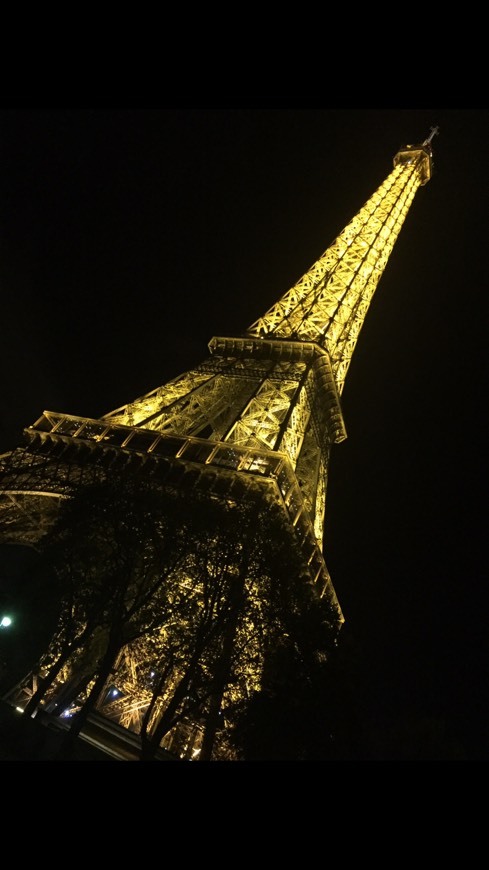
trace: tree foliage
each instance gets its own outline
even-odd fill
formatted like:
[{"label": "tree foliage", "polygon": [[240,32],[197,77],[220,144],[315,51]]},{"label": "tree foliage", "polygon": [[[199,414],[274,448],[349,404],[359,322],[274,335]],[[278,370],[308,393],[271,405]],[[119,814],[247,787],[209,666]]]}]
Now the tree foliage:
[{"label": "tree foliage", "polygon": [[89,486],[64,504],[58,523],[44,542],[43,561],[59,600],[60,617],[47,650],[37,664],[41,679],[25,710],[32,715],[41,706],[50,712],[72,711],[70,737],[76,737],[95,708],[141,735],[142,760],[153,760],[161,745],[171,745],[182,757],[193,757],[184,743],[189,728],[197,729],[196,756],[202,759],[246,757],[249,752],[250,718],[267,697],[282,698],[294,705],[321,661],[329,657],[334,646],[335,616],[304,574],[302,558],[281,510],[262,499],[234,500],[193,490],[156,486],[149,479],[125,476]]}]

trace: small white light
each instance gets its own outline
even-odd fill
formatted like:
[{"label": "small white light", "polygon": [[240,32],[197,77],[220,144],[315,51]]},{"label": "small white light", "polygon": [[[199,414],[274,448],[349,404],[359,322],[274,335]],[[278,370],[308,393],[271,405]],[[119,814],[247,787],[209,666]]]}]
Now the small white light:
[{"label": "small white light", "polygon": [[0,626],[3,627],[7,627],[11,625],[12,623],[12,619],[8,616],[3,616],[0,622]]}]

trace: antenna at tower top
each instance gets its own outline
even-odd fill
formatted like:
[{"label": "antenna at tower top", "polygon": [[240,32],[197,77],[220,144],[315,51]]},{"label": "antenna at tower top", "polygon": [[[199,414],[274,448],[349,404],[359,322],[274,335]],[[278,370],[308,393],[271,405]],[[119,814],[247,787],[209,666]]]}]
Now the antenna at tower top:
[{"label": "antenna at tower top", "polygon": [[435,126],[437,127],[432,127],[430,128],[431,132],[428,138],[423,141],[422,145],[428,145],[430,144],[432,139],[435,135],[439,134],[439,126]]}]

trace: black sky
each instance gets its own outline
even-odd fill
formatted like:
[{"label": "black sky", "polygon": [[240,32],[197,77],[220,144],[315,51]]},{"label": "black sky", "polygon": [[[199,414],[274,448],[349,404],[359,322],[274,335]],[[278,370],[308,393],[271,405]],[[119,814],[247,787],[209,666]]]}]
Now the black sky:
[{"label": "black sky", "polygon": [[434,140],[434,177],[417,194],[377,290],[351,362],[342,401],[348,440],[334,449],[330,470],[325,556],[346,620],[345,630],[361,654],[368,698],[385,716],[431,718],[444,723],[476,760],[489,758],[489,664],[487,635],[488,593],[485,467],[487,380],[486,343],[488,309],[487,226],[489,112],[476,110],[431,109],[215,108],[33,108],[18,105],[0,111],[1,244],[0,263],[2,318],[0,405],[0,452],[22,443],[22,431],[46,409],[95,418],[147,392],[205,359],[211,336],[240,334],[312,265],[390,172],[398,147],[423,141],[434,124],[441,128]]}]

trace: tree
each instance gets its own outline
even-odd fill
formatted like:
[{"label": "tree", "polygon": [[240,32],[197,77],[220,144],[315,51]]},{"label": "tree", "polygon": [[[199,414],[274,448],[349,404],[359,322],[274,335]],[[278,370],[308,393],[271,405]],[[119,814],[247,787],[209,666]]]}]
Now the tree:
[{"label": "tree", "polygon": [[[73,726],[74,735],[79,730],[94,704],[112,666],[123,646],[161,623],[164,618],[164,609],[154,610],[155,594],[177,563],[181,539],[177,497],[170,490],[156,491],[137,479],[116,479],[89,487],[67,502],[54,529],[44,543],[43,554],[45,563],[50,565],[62,591],[61,617],[48,649],[41,662],[44,678],[40,687],[27,706],[26,711],[31,714],[51,689],[47,699],[53,709],[65,709],[91,681],[95,680],[83,711]],[[62,674],[62,689],[56,680]]]},{"label": "tree", "polygon": [[[51,583],[51,576],[45,569],[45,565],[41,556],[34,548],[12,544],[5,544],[0,547],[0,619],[6,620],[0,630],[0,692],[4,698],[15,690],[17,683],[22,682],[45,650],[55,629],[59,615],[59,589],[56,583]],[[43,613],[43,619],[39,618],[39,613]]]},{"label": "tree", "polygon": [[[356,682],[359,673],[355,652],[348,637],[336,637],[330,606],[326,600],[313,597],[294,612],[290,620],[284,611],[283,619],[287,629],[280,643],[269,652],[261,685],[248,701],[236,709],[233,729],[230,736],[241,759],[252,761],[285,760],[359,760],[365,750],[364,727],[356,705]],[[295,591],[300,595],[300,585]]]},{"label": "tree", "polygon": [[[38,664],[43,679],[25,709],[32,716],[41,704],[48,712],[71,712],[68,743],[80,733],[94,709],[141,734],[141,760],[153,760],[161,745],[176,745],[190,723],[201,735],[194,748],[199,760],[247,757],[251,720],[259,699],[273,696],[275,705],[296,702],[321,658],[329,655],[334,642],[336,617],[306,576],[299,545],[281,508],[261,497],[260,491],[241,500],[198,489],[173,489],[141,475],[125,475],[91,485],[63,504],[57,525],[44,541],[43,558],[59,591],[61,615],[47,651]],[[279,689],[283,674],[293,677],[290,688]]]}]

